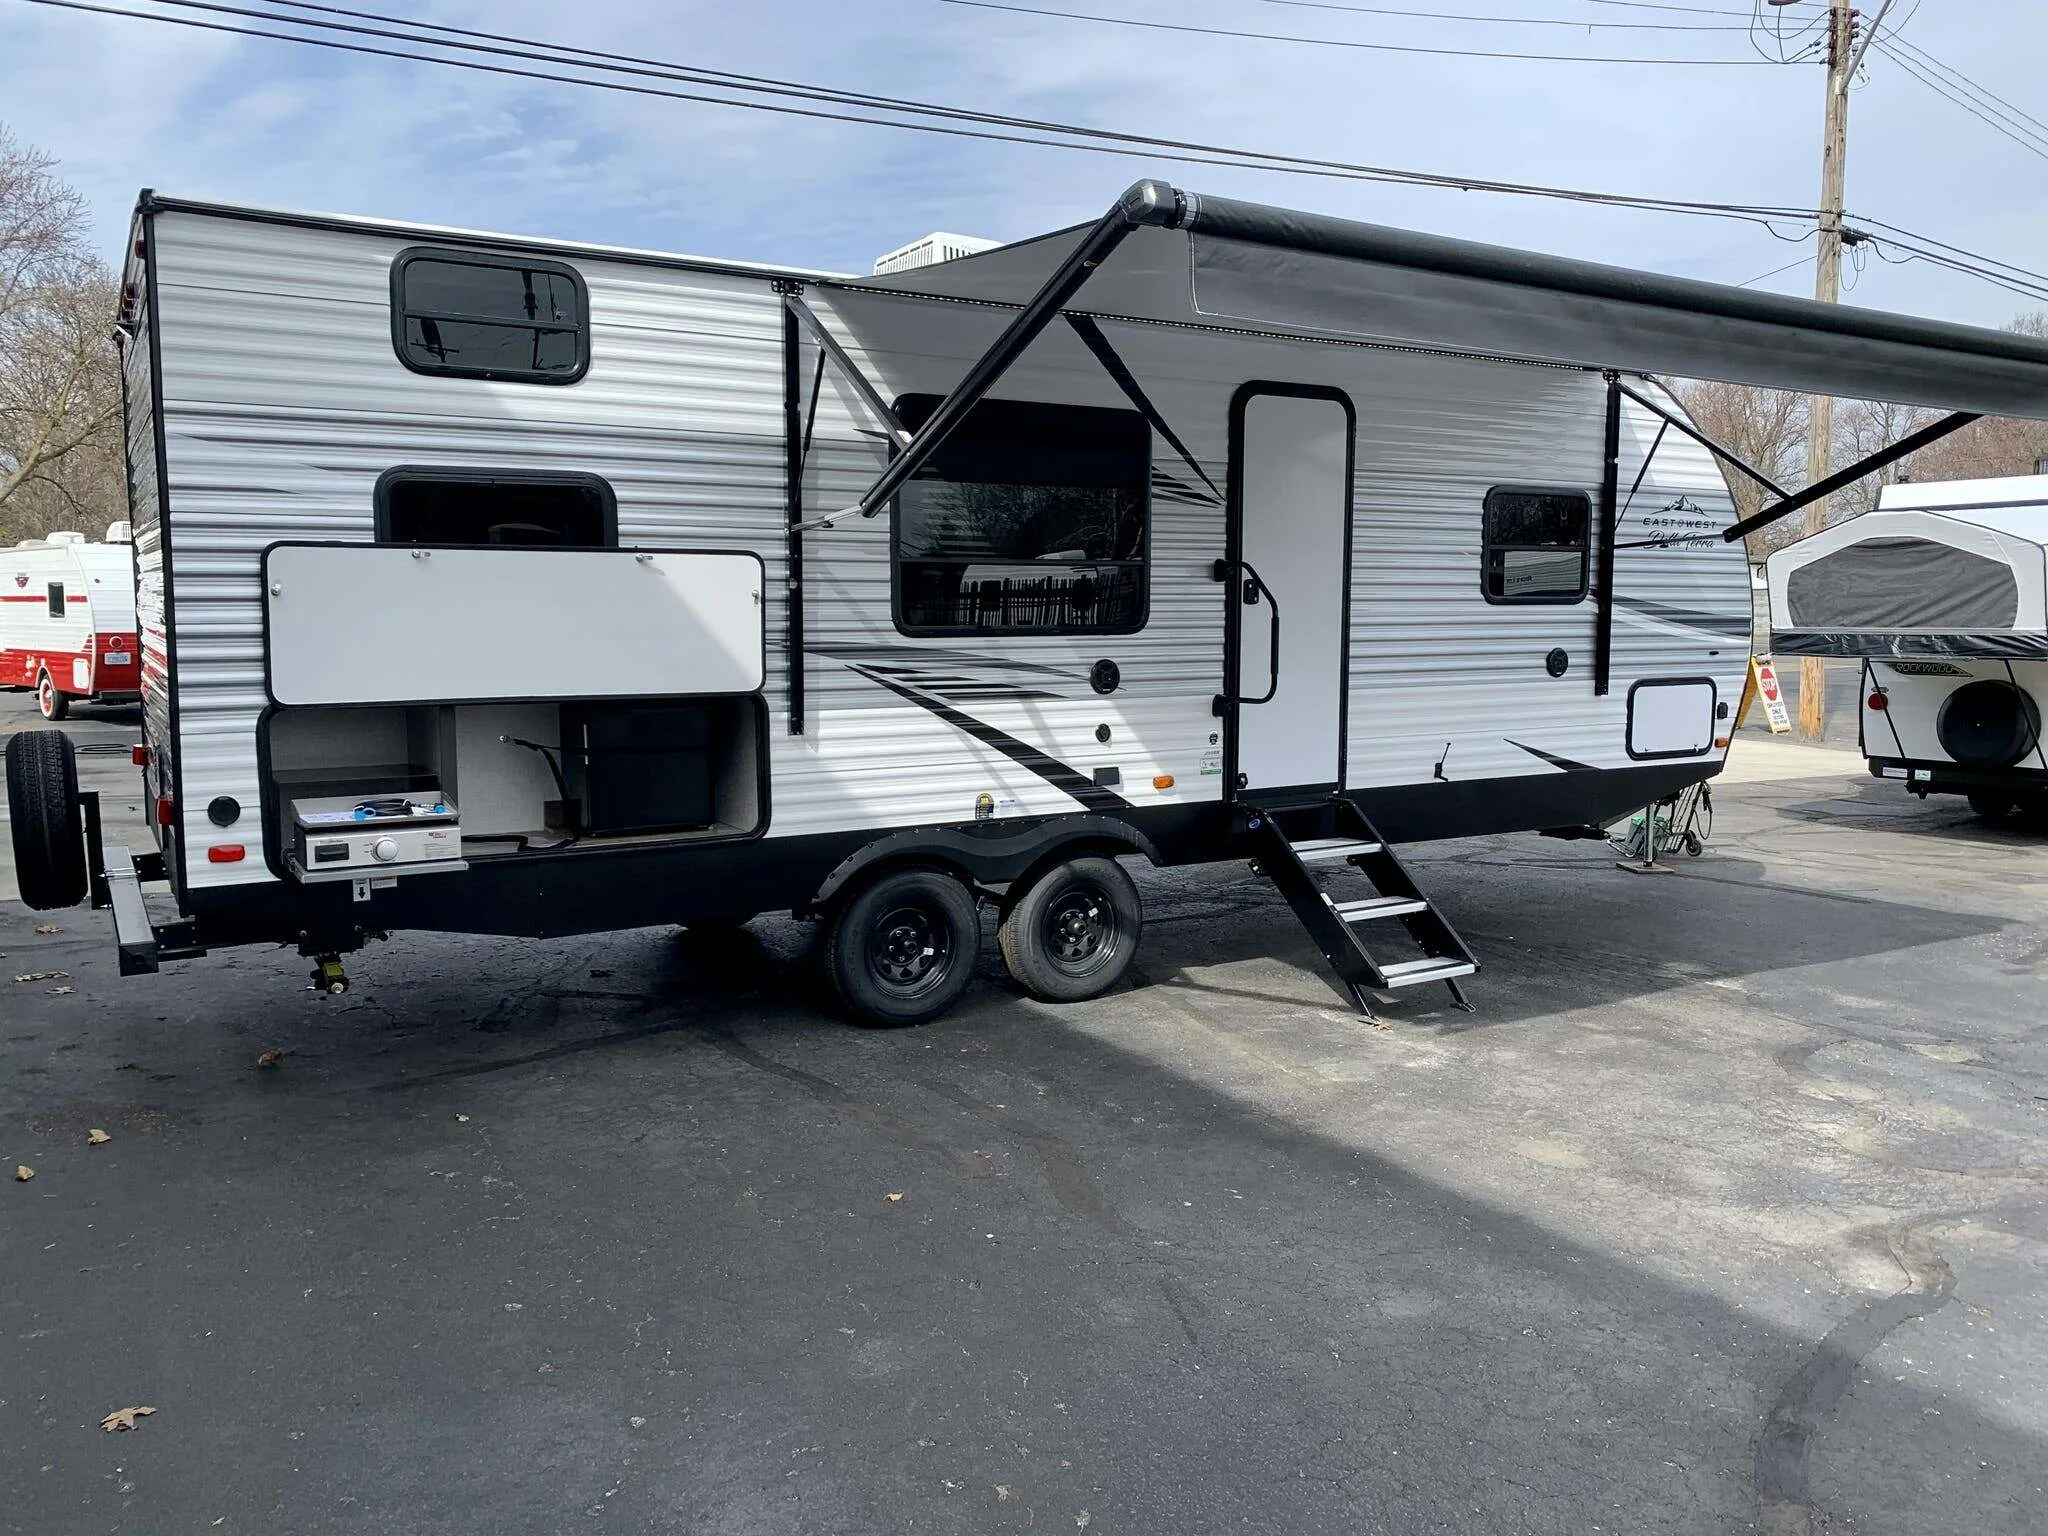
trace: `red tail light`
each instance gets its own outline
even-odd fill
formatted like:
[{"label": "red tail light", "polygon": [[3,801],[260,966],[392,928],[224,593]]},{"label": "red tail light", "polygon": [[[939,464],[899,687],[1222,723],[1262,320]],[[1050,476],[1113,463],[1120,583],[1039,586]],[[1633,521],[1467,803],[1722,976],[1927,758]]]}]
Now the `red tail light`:
[{"label": "red tail light", "polygon": [[136,767],[147,767],[150,760],[150,750],[146,744],[135,744],[132,749],[132,761]]},{"label": "red tail light", "polygon": [[155,807],[155,820],[159,826],[168,827],[174,825],[175,815],[174,802],[170,796],[158,797]]},{"label": "red tail light", "polygon": [[224,864],[244,861],[246,851],[244,845],[218,845],[209,849],[208,854],[209,863]]}]

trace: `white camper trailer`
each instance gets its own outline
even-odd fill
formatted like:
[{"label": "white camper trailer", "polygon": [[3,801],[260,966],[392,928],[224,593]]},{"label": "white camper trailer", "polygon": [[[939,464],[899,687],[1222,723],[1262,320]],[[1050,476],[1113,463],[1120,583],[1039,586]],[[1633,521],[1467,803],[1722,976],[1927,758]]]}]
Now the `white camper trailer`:
[{"label": "white camper trailer", "polygon": [[[549,935],[661,923],[726,924],[775,908],[822,920],[826,966],[857,1016],[890,1023],[932,1017],[967,985],[980,901],[999,904],[1004,958],[1038,997],[1086,998],[1116,983],[1140,937],[1137,891],[1118,859],[1258,861],[1353,995],[1468,976],[1478,963],[1393,852],[1404,841],[1521,830],[1583,833],[1717,773],[1749,655],[1750,585],[1717,455],[1650,375],[1709,376],[1981,410],[2048,410],[2048,345],[1232,202],[1141,181],[1093,225],[862,278],[143,196],[122,314],[144,626],[145,784],[161,851],[140,861],[78,826],[61,741],[21,746],[14,832],[31,901],[110,903],[126,970],[245,941],[295,941],[336,988],[343,955],[396,928]],[[140,888],[160,881],[177,920],[151,915]]]},{"label": "white camper trailer", "polygon": [[2018,806],[2048,813],[2048,750],[2042,742],[2042,707],[2048,699],[2048,475],[1885,486],[1876,508],[1780,550],[1768,560],[1774,649],[1780,653],[1862,659],[1861,745],[1874,775],[1901,780],[1915,794],[1962,793],[1981,815],[2002,818]]},{"label": "white camper trailer", "polygon": [[0,549],[0,689],[34,689],[44,719],[63,720],[74,699],[102,703],[133,703],[139,696],[139,653],[135,631],[134,565],[127,521],[111,524],[104,543],[91,543],[77,532],[60,532]]}]

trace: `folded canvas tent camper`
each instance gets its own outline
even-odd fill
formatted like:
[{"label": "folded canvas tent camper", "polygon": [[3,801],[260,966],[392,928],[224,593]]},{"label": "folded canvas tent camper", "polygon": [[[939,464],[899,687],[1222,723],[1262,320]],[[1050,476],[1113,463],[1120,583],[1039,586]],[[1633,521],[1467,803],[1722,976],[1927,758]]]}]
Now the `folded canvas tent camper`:
[{"label": "folded canvas tent camper", "polygon": [[0,549],[0,689],[34,689],[43,718],[60,721],[77,698],[97,703],[133,703],[139,696],[139,656],[136,633],[134,562],[127,522],[111,524],[104,543],[89,543],[82,533],[60,532]]},{"label": "folded canvas tent camper", "polygon": [[1780,653],[1862,659],[1861,745],[1875,775],[1903,780],[1914,793],[1959,793],[1986,816],[2004,816],[2018,804],[2048,810],[2048,750],[2042,742],[2042,709],[2048,701],[2048,475],[1885,486],[1875,509],[1778,551],[1768,560],[1774,648]]},{"label": "folded canvas tent camper", "polygon": [[297,942],[328,986],[365,936],[402,928],[545,935],[791,910],[823,920],[827,968],[857,1014],[886,1022],[931,1017],[967,984],[980,898],[1000,902],[1005,960],[1039,997],[1093,996],[1128,965],[1142,916],[1121,856],[1167,864],[1250,856],[1274,879],[1352,995],[1470,975],[1477,962],[1392,852],[1404,840],[1597,826],[1716,773],[1749,653],[1750,585],[1717,455],[1650,375],[1694,375],[1975,410],[2048,412],[2048,347],[2028,339],[1811,304],[1217,199],[1142,181],[1090,226],[865,278],[143,197],[122,315],[144,624],[145,782],[161,852],[138,861],[93,835],[57,743],[23,747],[13,802],[25,891],[110,903],[125,969],[262,939]]}]

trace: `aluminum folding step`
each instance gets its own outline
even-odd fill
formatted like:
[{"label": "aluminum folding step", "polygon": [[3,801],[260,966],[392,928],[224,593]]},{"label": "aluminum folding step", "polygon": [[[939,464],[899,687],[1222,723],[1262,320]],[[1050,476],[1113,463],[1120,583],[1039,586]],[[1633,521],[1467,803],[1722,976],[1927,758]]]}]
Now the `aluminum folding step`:
[{"label": "aluminum folding step", "polygon": [[[1254,868],[1273,880],[1363,1015],[1373,1017],[1368,993],[1442,981],[1458,1008],[1469,1008],[1458,979],[1478,972],[1478,961],[1354,803],[1337,795],[1325,801],[1271,808],[1253,813],[1247,825],[1260,850]],[[1397,919],[1424,954],[1421,959],[1382,964],[1366,949],[1358,927],[1382,919]],[[1310,865],[1347,863],[1374,888],[1371,895],[1342,901],[1324,891]]]}]

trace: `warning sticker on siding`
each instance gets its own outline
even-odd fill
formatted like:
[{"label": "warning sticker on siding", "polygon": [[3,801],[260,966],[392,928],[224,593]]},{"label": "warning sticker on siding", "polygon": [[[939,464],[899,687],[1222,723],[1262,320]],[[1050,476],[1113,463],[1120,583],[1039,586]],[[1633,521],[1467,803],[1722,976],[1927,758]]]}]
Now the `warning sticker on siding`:
[{"label": "warning sticker on siding", "polygon": [[1200,759],[1199,774],[1207,776],[1220,776],[1222,772],[1222,753],[1220,748],[1211,748],[1204,751]]}]

